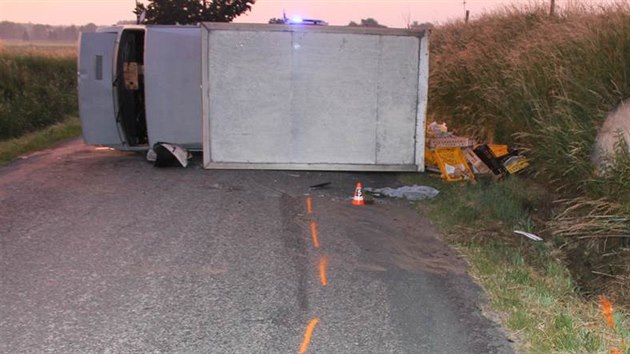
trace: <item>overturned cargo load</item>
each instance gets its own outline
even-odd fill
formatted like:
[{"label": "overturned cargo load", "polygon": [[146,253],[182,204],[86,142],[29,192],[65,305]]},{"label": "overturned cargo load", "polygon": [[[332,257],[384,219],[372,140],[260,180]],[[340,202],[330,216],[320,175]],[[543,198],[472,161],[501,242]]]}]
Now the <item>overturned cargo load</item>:
[{"label": "overturned cargo load", "polygon": [[428,30],[421,30],[319,26],[205,23],[198,27],[160,26],[120,26],[101,28],[97,34],[82,34],[79,63],[79,104],[84,136],[87,143],[111,146],[122,150],[143,150],[159,142],[175,144],[191,149],[203,149],[204,168],[388,171],[422,171],[424,167],[424,133],[428,78]]}]

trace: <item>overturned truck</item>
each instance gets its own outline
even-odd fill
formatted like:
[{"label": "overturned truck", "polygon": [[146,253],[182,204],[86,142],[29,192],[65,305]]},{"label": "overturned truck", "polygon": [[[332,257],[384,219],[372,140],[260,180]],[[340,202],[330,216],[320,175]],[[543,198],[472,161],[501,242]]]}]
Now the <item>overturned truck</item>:
[{"label": "overturned truck", "polygon": [[80,39],[79,70],[79,107],[85,141],[89,144],[104,145],[124,150],[146,150],[159,141],[203,151],[204,168],[245,169],[285,169],[379,171],[422,171],[424,167],[424,138],[428,77],[428,29],[413,30],[323,26],[205,23],[200,26],[119,26],[101,28],[95,33],[83,33]]}]

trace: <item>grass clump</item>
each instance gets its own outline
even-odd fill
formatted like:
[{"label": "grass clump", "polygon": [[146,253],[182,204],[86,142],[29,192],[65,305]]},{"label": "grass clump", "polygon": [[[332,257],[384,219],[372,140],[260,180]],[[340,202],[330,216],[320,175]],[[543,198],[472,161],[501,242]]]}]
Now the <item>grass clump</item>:
[{"label": "grass clump", "polygon": [[404,182],[436,186],[441,192],[434,200],[420,202],[419,207],[428,213],[447,238],[469,261],[472,275],[486,291],[490,307],[499,314],[502,323],[516,338],[518,352],[547,353],[592,353],[609,352],[613,347],[624,353],[630,349],[630,318],[624,309],[615,309],[615,328],[609,328],[596,298],[584,298],[578,290],[578,285],[574,280],[553,240],[538,242],[513,234],[513,230],[535,231],[545,219],[540,215],[547,207],[550,197],[543,188],[534,181],[521,178],[512,178],[502,181],[480,181],[475,184],[447,184],[429,176],[410,177]]},{"label": "grass clump", "polygon": [[38,48],[5,46],[0,52],[0,140],[18,137],[25,133],[39,130],[61,121],[68,116],[77,114],[76,61],[76,54],[72,55],[67,48],[59,49],[54,47]]},{"label": "grass clump", "polygon": [[79,119],[75,117],[70,117],[61,122],[35,132],[28,133],[18,138],[8,139],[0,142],[0,165],[5,164],[24,154],[31,152],[48,148],[62,141],[79,136],[81,132],[81,128]]}]

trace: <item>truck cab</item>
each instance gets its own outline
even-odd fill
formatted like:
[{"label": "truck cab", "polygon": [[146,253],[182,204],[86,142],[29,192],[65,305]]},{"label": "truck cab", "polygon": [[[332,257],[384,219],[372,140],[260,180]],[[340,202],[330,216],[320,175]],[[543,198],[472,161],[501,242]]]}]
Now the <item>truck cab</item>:
[{"label": "truck cab", "polygon": [[126,25],[99,28],[96,33],[81,33],[78,67],[79,107],[84,139],[89,144],[108,146],[123,150],[145,150],[157,142],[175,143],[191,149],[201,149],[201,96],[200,29],[196,26],[158,26]]}]

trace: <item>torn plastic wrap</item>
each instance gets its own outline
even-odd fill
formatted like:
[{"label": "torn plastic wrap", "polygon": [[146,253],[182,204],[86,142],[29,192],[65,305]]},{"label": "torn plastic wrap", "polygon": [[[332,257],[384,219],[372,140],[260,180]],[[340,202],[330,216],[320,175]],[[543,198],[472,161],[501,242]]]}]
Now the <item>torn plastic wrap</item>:
[{"label": "torn plastic wrap", "polygon": [[415,185],[410,186],[404,186],[397,188],[386,187],[384,188],[363,188],[368,192],[375,194],[381,194],[388,197],[403,198],[414,201],[416,200],[431,199],[437,196],[440,192],[436,189],[428,186]]}]

